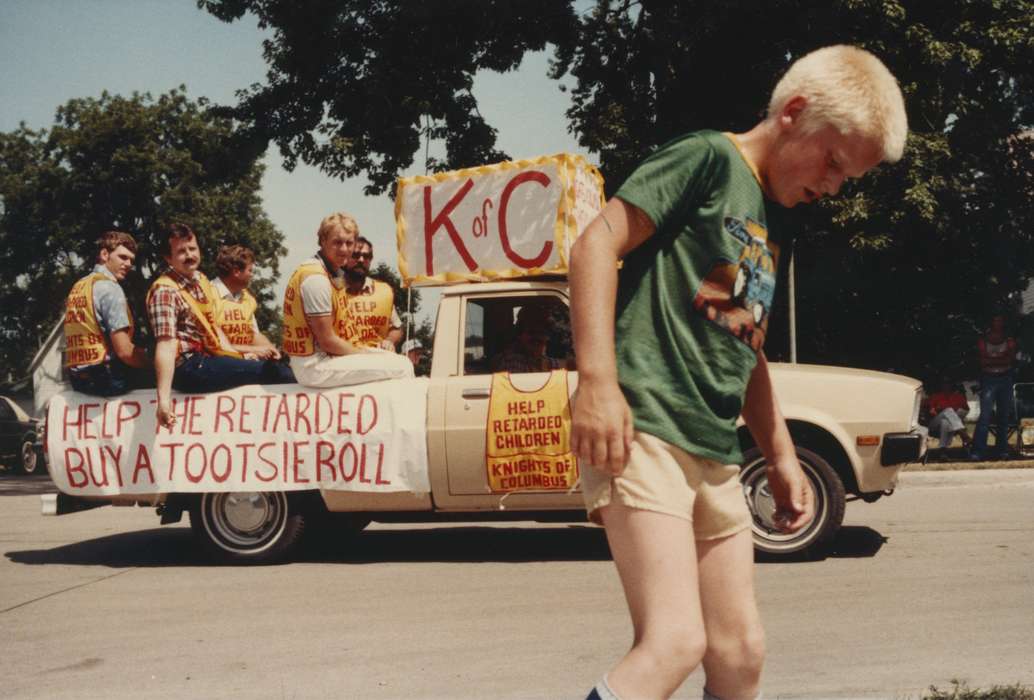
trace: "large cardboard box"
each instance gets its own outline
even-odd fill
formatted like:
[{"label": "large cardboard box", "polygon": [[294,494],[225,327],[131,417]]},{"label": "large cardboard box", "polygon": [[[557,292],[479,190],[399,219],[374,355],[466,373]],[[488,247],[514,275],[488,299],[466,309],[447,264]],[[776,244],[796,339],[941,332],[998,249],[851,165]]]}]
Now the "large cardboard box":
[{"label": "large cardboard box", "polygon": [[465,281],[480,281],[567,272],[569,251],[577,235],[591,222],[604,204],[603,180],[598,170],[579,155],[562,154],[400,179],[396,199],[396,216],[400,271],[405,285],[437,285]]}]

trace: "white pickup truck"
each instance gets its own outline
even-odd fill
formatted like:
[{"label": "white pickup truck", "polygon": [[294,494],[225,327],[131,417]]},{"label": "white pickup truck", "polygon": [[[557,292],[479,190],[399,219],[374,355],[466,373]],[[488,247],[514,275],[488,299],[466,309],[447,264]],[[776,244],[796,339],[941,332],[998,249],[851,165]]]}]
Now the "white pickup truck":
[{"label": "white pickup truck", "polygon": [[[201,545],[217,558],[241,562],[263,562],[287,557],[308,529],[336,524],[357,531],[370,522],[409,522],[459,520],[517,520],[584,521],[585,515],[578,489],[492,492],[486,470],[486,434],[493,359],[511,338],[519,309],[526,304],[547,302],[565,315],[568,299],[565,281],[545,278],[507,282],[469,283],[444,288],[438,312],[430,379],[400,380],[420,383],[426,429],[408,449],[427,452],[418,460],[427,475],[420,490],[358,491],[315,479],[280,490],[272,475],[245,489],[198,492],[194,479],[187,490],[156,489],[151,493],[131,493],[105,478],[107,491],[100,495],[83,495],[69,486],[87,482],[96,467],[81,457],[72,465],[68,452],[54,446],[55,424],[48,429],[48,469],[62,493],[43,495],[43,514],[62,514],[106,504],[155,507],[162,523],[178,522],[186,510]],[[774,503],[766,481],[764,460],[744,426],[739,431],[744,454],[741,481],[753,518],[755,548],[773,555],[814,553],[829,545],[840,527],[848,497],[870,502],[892,492],[903,465],[925,459],[925,430],[918,425],[921,386],[917,380],[891,374],[834,367],[772,363],[772,375],[799,457],[816,494],[817,514],[810,526],[792,536],[778,532],[773,524]],[[147,402],[154,392],[140,392],[136,411],[96,409],[112,423],[154,410]],[[562,318],[548,344],[552,357],[571,356],[570,335]],[[372,465],[360,478],[369,489],[376,489],[384,464]],[[160,454],[145,466],[152,474],[166,471]],[[283,440],[292,429],[289,420],[268,439]],[[540,372],[538,377],[512,378],[541,386],[549,375]],[[295,447],[294,478],[303,459]],[[289,449],[283,448],[284,472],[289,471]],[[569,372],[570,391],[577,385],[577,371]],[[96,429],[100,442],[110,425]],[[138,463],[131,479],[135,484],[141,467]]]}]

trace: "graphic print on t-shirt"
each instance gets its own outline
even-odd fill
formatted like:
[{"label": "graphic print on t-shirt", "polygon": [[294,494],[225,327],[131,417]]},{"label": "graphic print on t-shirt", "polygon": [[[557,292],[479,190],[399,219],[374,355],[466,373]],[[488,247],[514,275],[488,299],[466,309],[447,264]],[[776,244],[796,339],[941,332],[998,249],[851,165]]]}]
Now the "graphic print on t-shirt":
[{"label": "graphic print on t-shirt", "polygon": [[726,215],[723,230],[743,245],[738,260],[720,259],[713,265],[694,297],[693,306],[696,311],[751,347],[756,353],[763,346],[775,289],[778,247],[768,241],[768,231],[763,225],[747,216],[745,222]]}]

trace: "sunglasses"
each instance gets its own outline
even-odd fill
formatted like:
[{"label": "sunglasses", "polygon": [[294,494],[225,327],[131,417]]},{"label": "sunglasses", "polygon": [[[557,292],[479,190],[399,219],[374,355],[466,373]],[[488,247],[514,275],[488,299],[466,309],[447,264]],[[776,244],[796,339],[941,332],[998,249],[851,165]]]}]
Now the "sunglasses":
[{"label": "sunglasses", "polygon": [[372,253],[354,253],[352,258],[361,260],[364,259],[368,260],[372,260]]}]

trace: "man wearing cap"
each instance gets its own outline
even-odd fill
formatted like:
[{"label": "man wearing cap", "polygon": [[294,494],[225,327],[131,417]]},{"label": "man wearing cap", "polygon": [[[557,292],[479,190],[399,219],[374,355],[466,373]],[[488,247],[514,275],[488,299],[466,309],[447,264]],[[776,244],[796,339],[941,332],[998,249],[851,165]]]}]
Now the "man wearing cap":
[{"label": "man wearing cap", "polygon": [[97,241],[96,263],[92,272],[75,283],[66,301],[64,328],[66,341],[65,362],[73,389],[80,392],[100,396],[116,396],[129,391],[127,368],[144,368],[149,364],[145,350],[133,343],[134,322],[121,283],[132,268],[137,246],[131,234],[119,231],[107,231]]},{"label": "man wearing cap", "polygon": [[415,369],[423,357],[424,353],[422,344],[419,340],[414,338],[404,342],[402,346],[402,354],[406,355],[412,363]]}]

